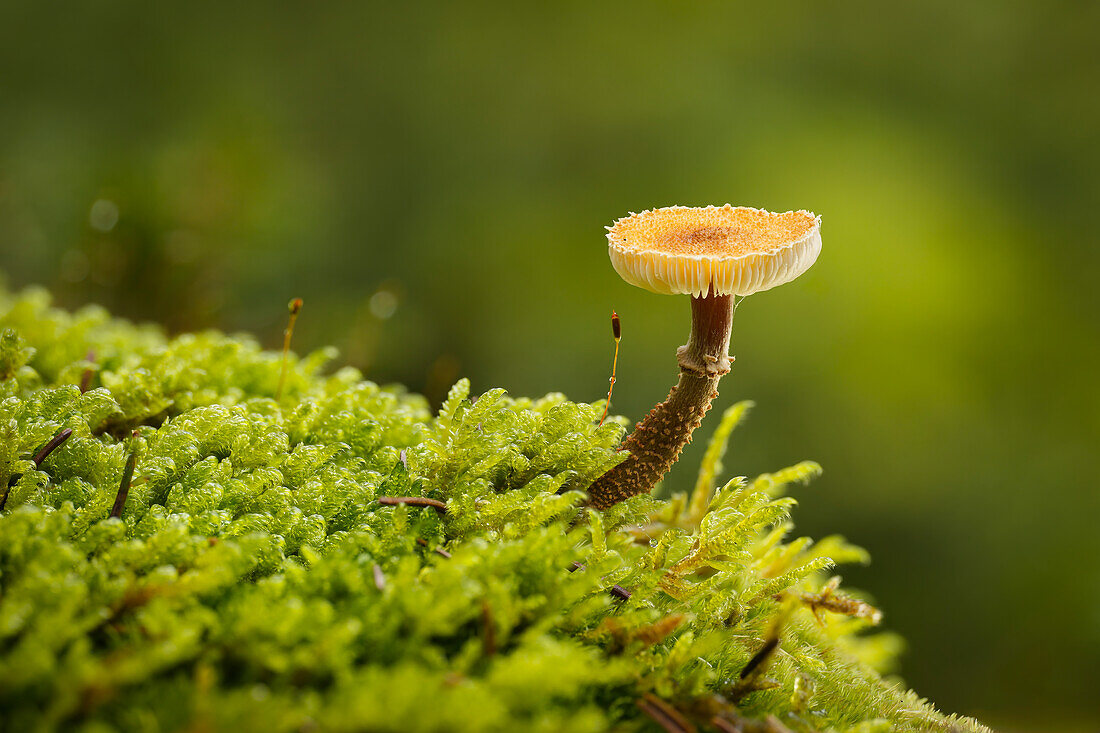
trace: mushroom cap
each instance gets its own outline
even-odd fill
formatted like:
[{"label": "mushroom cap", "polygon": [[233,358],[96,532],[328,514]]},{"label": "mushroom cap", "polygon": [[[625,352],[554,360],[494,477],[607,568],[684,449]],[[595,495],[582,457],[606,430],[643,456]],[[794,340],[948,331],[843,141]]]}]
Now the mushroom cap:
[{"label": "mushroom cap", "polygon": [[693,207],[675,206],[645,211],[619,219],[608,229],[609,255],[615,269],[626,282],[657,293],[703,296],[711,292],[721,295],[747,295],[789,282],[807,270],[816,260],[821,248],[820,218],[805,210],[778,213],[747,207],[726,206]]}]

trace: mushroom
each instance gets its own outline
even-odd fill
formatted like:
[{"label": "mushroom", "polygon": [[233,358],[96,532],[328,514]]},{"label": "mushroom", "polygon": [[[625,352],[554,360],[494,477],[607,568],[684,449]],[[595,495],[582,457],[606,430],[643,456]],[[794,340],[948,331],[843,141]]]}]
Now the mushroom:
[{"label": "mushroom", "polygon": [[666,400],[653,408],[621,445],[630,456],[598,479],[589,489],[590,505],[601,510],[632,496],[648,492],[667,473],[709,409],[721,377],[730,371],[729,345],[736,296],[746,296],[790,281],[809,269],[821,250],[820,218],[807,211],[779,213],[728,205],[704,208],[673,206],[629,215],[608,228],[609,255],[615,269],[626,282],[660,294],[691,294],[691,330],[687,344],[678,348],[679,379]]}]

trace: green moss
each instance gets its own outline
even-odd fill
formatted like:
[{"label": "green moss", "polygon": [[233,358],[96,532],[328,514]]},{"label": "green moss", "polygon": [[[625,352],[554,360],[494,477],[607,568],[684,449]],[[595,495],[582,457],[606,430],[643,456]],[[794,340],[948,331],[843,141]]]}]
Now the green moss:
[{"label": "green moss", "polygon": [[[622,421],[596,426],[602,404],[573,404],[560,395],[518,400],[494,389],[471,401],[467,381],[457,383],[437,416],[419,396],[367,382],[352,368],[325,375],[328,351],[292,361],[283,398],[275,401],[281,357],[245,337],[210,332],[167,339],[156,329],[133,326],[92,308],[72,315],[52,308],[41,291],[0,298],[0,486],[10,488],[0,525],[0,729],[199,730],[585,731],[658,729],[657,718],[711,729],[716,715],[745,730],[985,730],[973,721],[945,717],[881,673],[889,670],[898,640],[869,630],[874,614],[844,591],[823,590],[834,562],[866,561],[865,553],[838,538],[791,540],[787,489],[821,470],[811,462],[754,479],[735,478],[715,490],[726,439],[747,406],[731,408],[706,455],[694,496],[661,501],[639,496],[599,515],[582,507],[587,486],[617,461]],[[110,516],[131,451],[137,452],[136,470],[120,519]],[[38,465],[32,456],[65,427],[73,434]],[[382,496],[432,498],[447,507],[381,504]]]}]

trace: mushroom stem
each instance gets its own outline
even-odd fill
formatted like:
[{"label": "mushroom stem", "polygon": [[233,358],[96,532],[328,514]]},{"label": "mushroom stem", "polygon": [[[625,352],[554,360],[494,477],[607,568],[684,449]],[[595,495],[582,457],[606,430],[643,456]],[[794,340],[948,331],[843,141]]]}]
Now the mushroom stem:
[{"label": "mushroom stem", "polygon": [[631,452],[627,459],[603,475],[589,489],[590,505],[602,510],[635,495],[650,492],[655,484],[668,472],[717,396],[717,386],[721,377],[730,371],[731,360],[728,354],[734,309],[734,295],[715,295],[712,291],[703,297],[693,297],[691,302],[692,318],[688,343],[677,350],[680,371],[679,380],[665,401],[654,407],[623,442],[621,448]]}]

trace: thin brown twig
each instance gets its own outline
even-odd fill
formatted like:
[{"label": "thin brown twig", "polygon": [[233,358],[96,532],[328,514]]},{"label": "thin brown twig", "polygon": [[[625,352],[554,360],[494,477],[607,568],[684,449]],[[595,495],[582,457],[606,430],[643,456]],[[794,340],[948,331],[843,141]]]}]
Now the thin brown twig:
[{"label": "thin brown twig", "polygon": [[750,675],[768,661],[779,645],[779,640],[778,635],[767,639],[761,648],[749,661],[741,671],[739,676],[742,680],[746,679]]},{"label": "thin brown twig", "polygon": [[776,687],[779,683],[772,679],[764,676],[773,657],[780,645],[780,632],[782,624],[782,617],[774,621],[762,646],[753,656],[741,671],[738,680],[730,689],[727,694],[728,698],[736,703],[750,693]]},{"label": "thin brown twig", "polygon": [[711,721],[711,724],[720,731],[724,733],[743,733],[742,728],[718,716],[714,716]]},{"label": "thin brown twig", "polygon": [[632,593],[628,590],[617,584],[615,584],[608,591],[612,596],[623,600],[627,600],[631,598]]},{"label": "thin brown twig", "polygon": [[421,507],[430,507],[434,509],[442,515],[447,513],[446,504],[437,500],[425,497],[399,496],[381,496],[376,498],[379,503],[388,506],[395,506],[400,504],[404,504]]},{"label": "thin brown twig", "polygon": [[131,485],[136,465],[138,449],[137,451],[136,439],[138,434],[135,430],[132,437],[131,449],[125,465],[123,474],[113,507],[109,516],[115,518],[121,518]]},{"label": "thin brown twig", "polygon": [[636,701],[636,705],[648,716],[669,733],[694,733],[697,729],[672,706],[651,693],[646,693],[643,698]]},{"label": "thin brown twig", "polygon": [[[71,428],[65,428],[58,433],[35,454],[32,460],[37,470],[50,454],[59,447],[70,437],[73,432]],[[0,497],[0,511],[5,507],[10,491],[23,475],[22,473],[14,473],[10,477],[6,488],[2,497]]]},{"label": "thin brown twig", "polygon": [[41,465],[48,456],[68,439],[73,432],[71,428],[65,428],[56,435],[34,456],[33,461],[37,467]]},{"label": "thin brown twig", "polygon": [[[436,547],[431,550],[437,554],[444,558],[449,559],[452,557],[451,553],[439,547]],[[429,547],[428,542],[422,538],[417,538],[417,544],[424,547]]]}]

